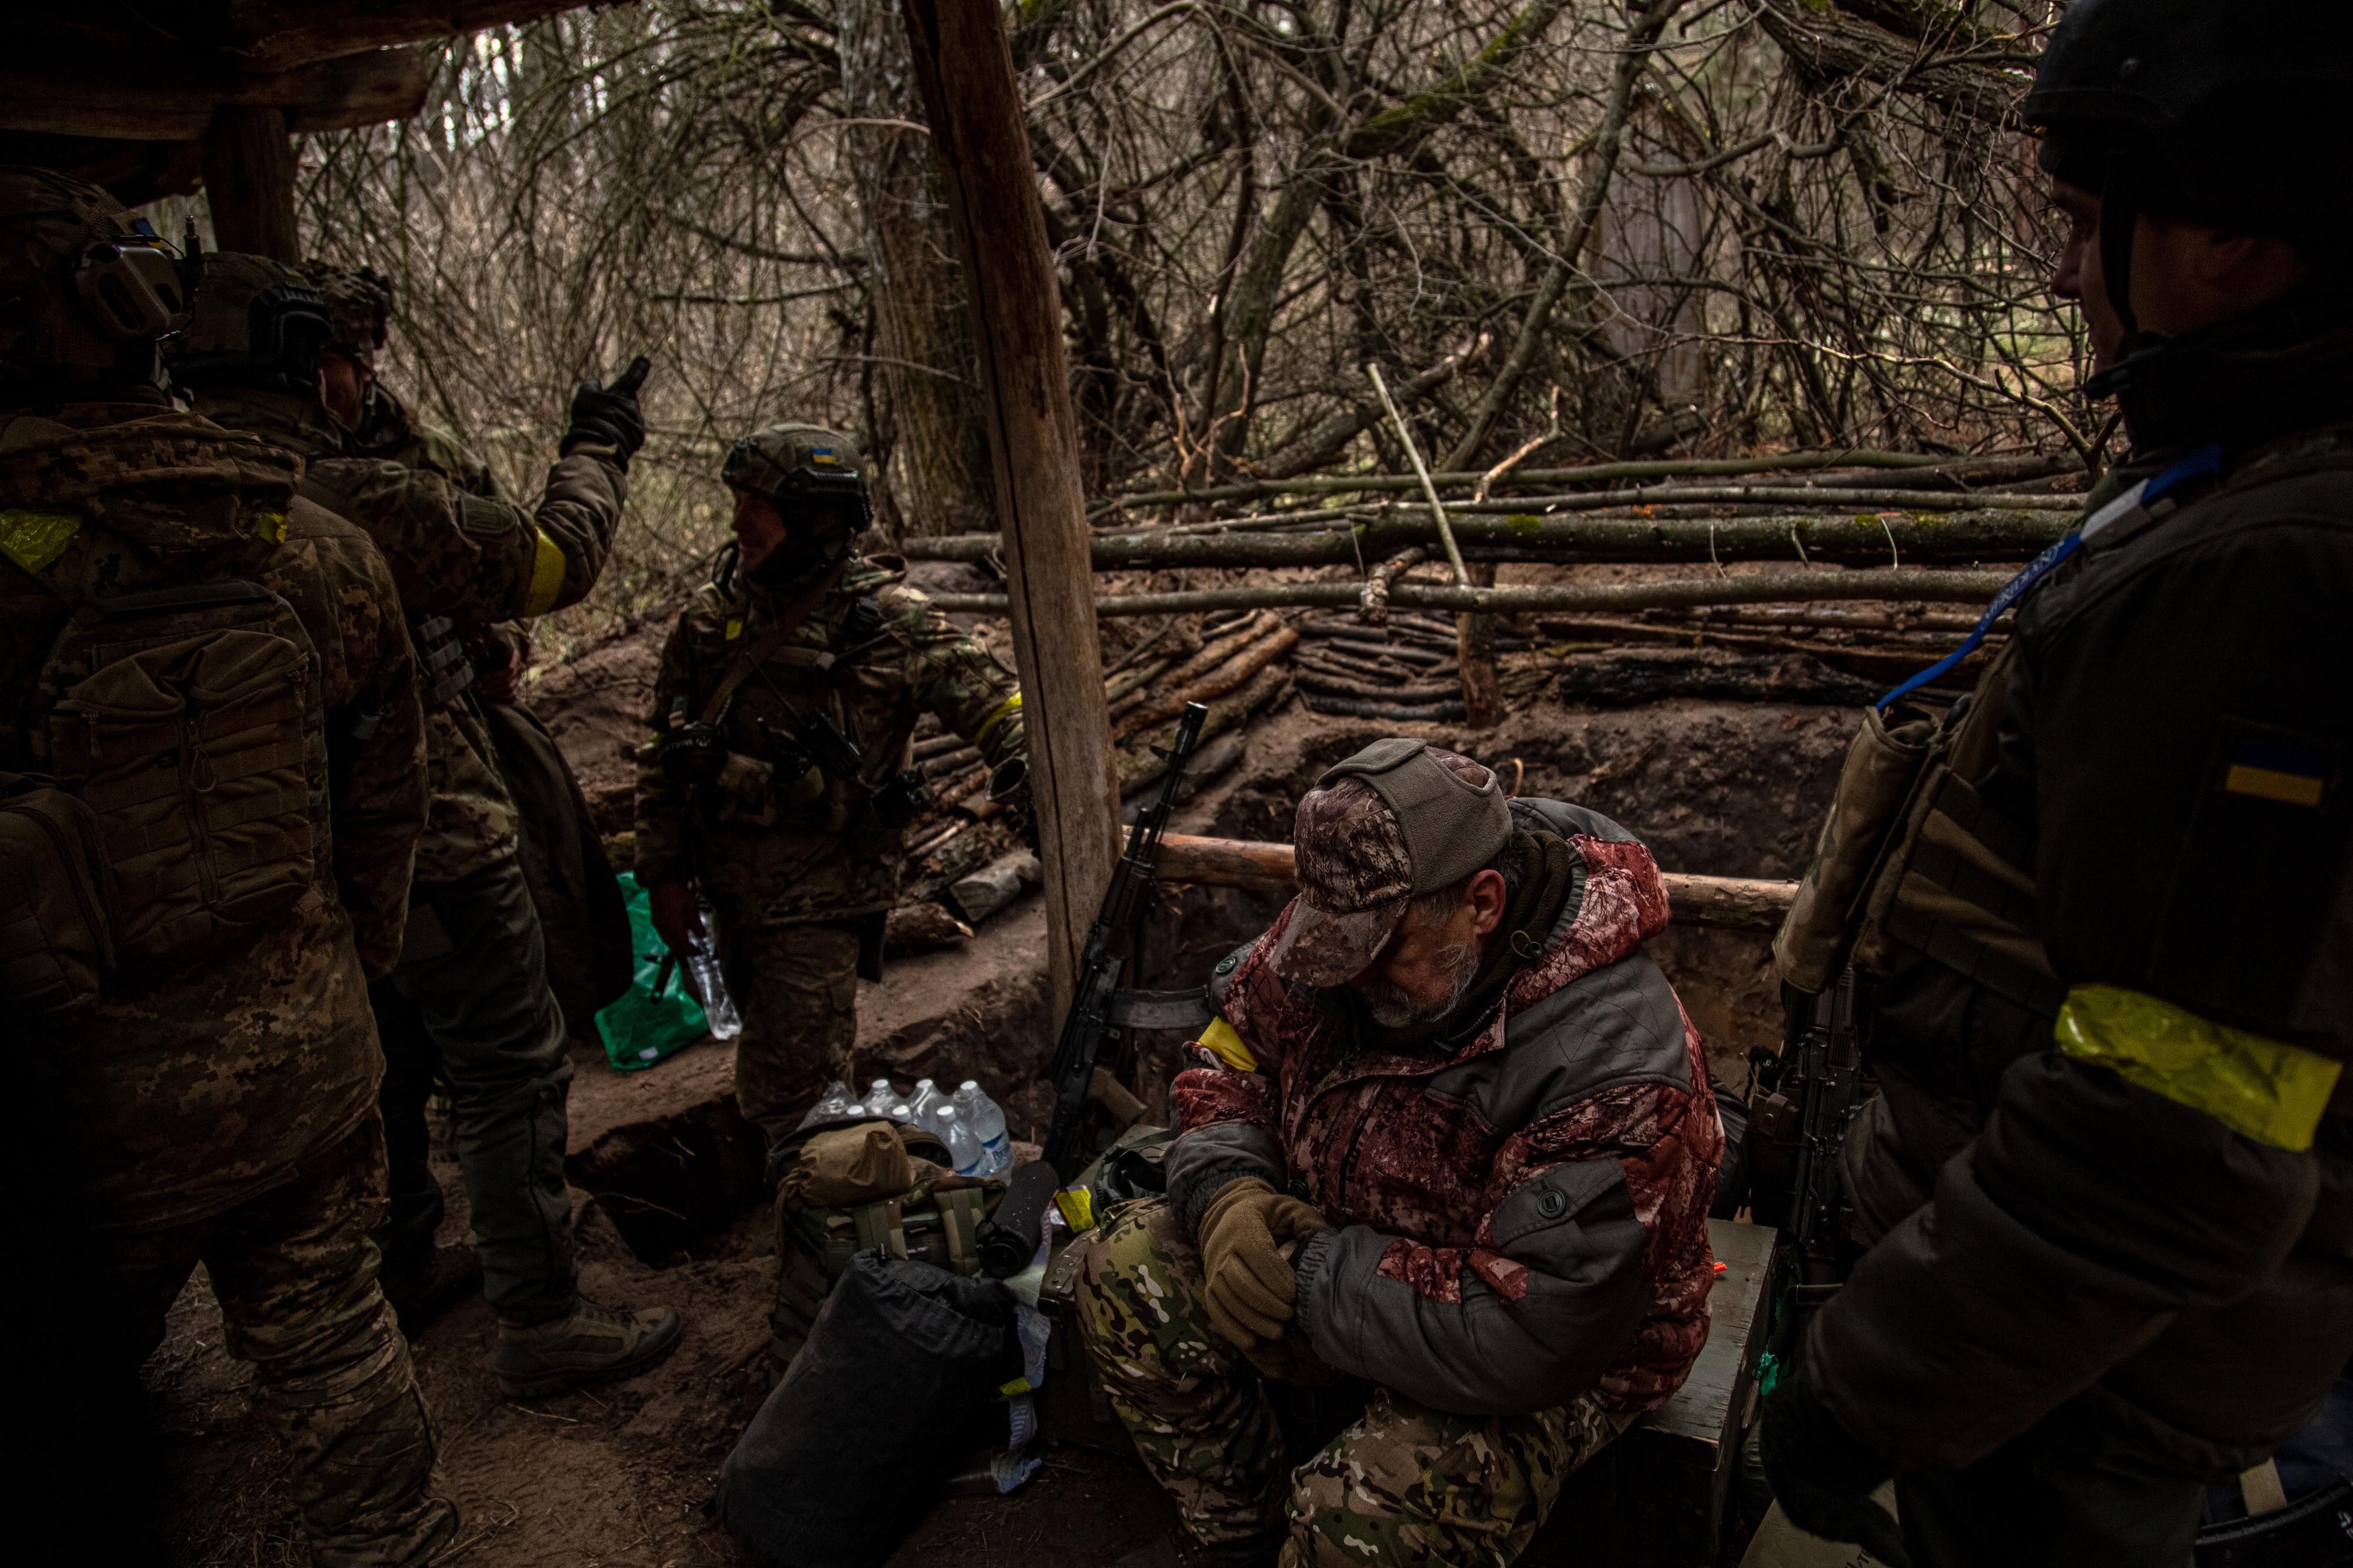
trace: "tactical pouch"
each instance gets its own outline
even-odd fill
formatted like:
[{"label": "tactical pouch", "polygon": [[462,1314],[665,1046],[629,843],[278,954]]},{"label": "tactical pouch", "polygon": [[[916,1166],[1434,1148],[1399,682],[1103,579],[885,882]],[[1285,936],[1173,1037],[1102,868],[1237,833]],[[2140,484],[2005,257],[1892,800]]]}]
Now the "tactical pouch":
[{"label": "tactical pouch", "polygon": [[1847,958],[1847,937],[1872,872],[1929,752],[1936,721],[1914,710],[1892,728],[1876,707],[1867,710],[1845,758],[1835,795],[1820,831],[1815,851],[1771,948],[1778,975],[1784,984],[1809,995],[1821,993],[1835,978]]},{"label": "tactical pouch", "polygon": [[230,581],[90,602],[71,617],[39,676],[43,688],[56,692],[47,733],[58,782],[93,813],[118,897],[117,942],[123,960],[180,960],[201,955],[291,908],[317,881],[327,783],[323,713],[314,705],[314,659],[307,634],[285,601],[252,583]]},{"label": "tactical pouch", "polygon": [[81,1007],[99,995],[114,967],[114,889],[94,813],[75,795],[37,780],[0,773],[0,991],[15,1005],[51,1017]]},{"label": "tactical pouch", "polygon": [[[786,1180],[779,1190],[774,1212],[778,1278],[771,1320],[773,1353],[781,1371],[806,1338],[833,1285],[858,1253],[875,1248],[968,1277],[979,1272],[978,1226],[1003,1190],[1002,1182],[934,1192],[928,1176],[898,1194],[854,1205],[828,1206],[806,1201],[807,1184]],[[911,1160],[927,1160],[945,1173],[952,1161],[944,1145],[930,1133],[901,1126],[895,1130]]]}]

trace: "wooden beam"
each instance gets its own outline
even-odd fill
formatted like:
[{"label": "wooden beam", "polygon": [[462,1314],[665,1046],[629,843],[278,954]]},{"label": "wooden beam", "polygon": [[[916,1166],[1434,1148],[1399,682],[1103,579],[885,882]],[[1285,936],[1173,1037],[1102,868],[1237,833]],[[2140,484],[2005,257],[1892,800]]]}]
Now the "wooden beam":
[{"label": "wooden beam", "polygon": [[[1954,563],[2029,560],[2067,533],[2073,515],[2051,510],[1884,515],[1867,511],[1788,513],[1718,519],[1566,516],[1451,516],[1451,528],[1468,558],[1611,563],[1767,561],[1822,563],[1860,565]],[[1088,544],[1095,571],[1366,565],[1416,545],[1436,556],[1434,523],[1425,515],[1388,516],[1352,527],[1341,524],[1311,531],[1183,532],[1163,527],[1095,531]],[[988,562],[1001,546],[996,534],[972,533],[905,539],[898,549],[910,560]]]},{"label": "wooden beam", "polygon": [[202,139],[202,159],[217,249],[267,256],[290,264],[302,260],[294,202],[295,153],[283,110],[264,107],[230,107],[218,110]]},{"label": "wooden beam", "polygon": [[[1691,577],[1619,584],[1573,584],[1476,588],[1409,583],[1393,584],[1388,599],[1393,607],[1500,614],[1531,611],[1609,612],[1709,605],[1860,600],[1987,604],[2010,578],[2009,572],[1880,570],[1796,572],[1713,579]],[[1183,614],[1237,608],[1356,607],[1362,584],[1351,581],[1256,584],[1228,588],[1098,596],[1094,602],[1095,616]],[[1008,595],[941,594],[933,602],[949,613],[1008,614]]]},{"label": "wooden beam", "polygon": [[289,69],[315,61],[427,39],[442,39],[498,26],[536,22],[569,10],[585,8],[586,0],[343,0],[343,4],[323,6],[315,0],[229,0],[224,8],[221,47],[239,52],[257,69]]},{"label": "wooden beam", "polygon": [[1005,26],[996,0],[903,0],[910,46],[968,285],[1008,571],[1008,592],[1047,897],[1050,1001],[1056,1016],[1068,1007],[1083,934],[1096,913],[1118,852],[1116,778],[1095,616],[1075,416],[1069,398],[1061,305]]},{"label": "wooden beam", "polygon": [[[1224,887],[1288,896],[1296,889],[1293,847],[1288,844],[1165,834],[1157,862],[1161,876],[1173,882]],[[1736,929],[1777,929],[1793,900],[1798,884],[1793,881],[1713,877],[1688,873],[1661,872],[1669,894],[1672,923]]]},{"label": "wooden beam", "polygon": [[326,132],[410,117],[421,107],[442,56],[439,44],[354,56],[281,73],[253,73],[220,57],[130,52],[110,56],[36,48],[0,60],[0,129],[132,141],[185,142],[205,136],[218,110],[226,107],[267,107],[285,111],[283,123],[297,132]]}]

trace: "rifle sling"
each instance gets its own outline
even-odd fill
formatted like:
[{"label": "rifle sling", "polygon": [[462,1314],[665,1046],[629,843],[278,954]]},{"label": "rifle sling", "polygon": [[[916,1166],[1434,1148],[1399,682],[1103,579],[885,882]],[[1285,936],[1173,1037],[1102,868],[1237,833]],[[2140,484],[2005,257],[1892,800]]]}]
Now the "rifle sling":
[{"label": "rifle sling", "polygon": [[821,580],[786,607],[776,618],[765,626],[757,639],[743,649],[705,704],[700,719],[706,723],[715,723],[736,690],[760,666],[768,660],[838,585],[850,563],[847,558],[836,564]]}]

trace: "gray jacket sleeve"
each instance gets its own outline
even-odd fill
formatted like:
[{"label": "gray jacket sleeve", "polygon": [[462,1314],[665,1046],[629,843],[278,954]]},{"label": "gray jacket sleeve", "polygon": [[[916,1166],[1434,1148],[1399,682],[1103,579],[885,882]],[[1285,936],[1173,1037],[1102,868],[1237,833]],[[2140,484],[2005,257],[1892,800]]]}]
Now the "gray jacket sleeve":
[{"label": "gray jacket sleeve", "polygon": [[[1334,1368],[1396,1389],[1435,1408],[1467,1415],[1516,1414],[1556,1406],[1589,1389],[1639,1327],[1650,1297],[1642,1265],[1647,1241],[1618,1160],[1563,1163],[1545,1169],[1509,1193],[1490,1218],[1495,1250],[1514,1268],[1497,1270],[1506,1288],[1499,1290],[1461,1249],[1431,1248],[1359,1226],[1319,1233],[1296,1257],[1298,1321],[1316,1354]],[[1416,1271],[1430,1272],[1444,1292],[1434,1296],[1408,1281]]]},{"label": "gray jacket sleeve", "polygon": [[1220,1189],[1235,1180],[1256,1175],[1280,1190],[1286,1182],[1285,1163],[1274,1138],[1262,1128],[1248,1122],[1227,1121],[1209,1124],[1180,1135],[1171,1145],[1164,1165],[1169,1198],[1187,1237],[1197,1237],[1201,1217]]}]

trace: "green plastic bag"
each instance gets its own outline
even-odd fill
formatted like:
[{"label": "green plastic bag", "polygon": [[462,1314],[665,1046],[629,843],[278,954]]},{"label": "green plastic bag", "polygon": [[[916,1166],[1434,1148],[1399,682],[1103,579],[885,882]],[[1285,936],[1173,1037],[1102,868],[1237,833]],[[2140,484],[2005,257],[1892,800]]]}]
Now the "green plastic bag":
[{"label": "green plastic bag", "polygon": [[630,924],[634,971],[629,991],[596,1014],[611,1068],[619,1072],[646,1068],[709,1034],[707,1020],[677,963],[663,964],[668,951],[652,927],[649,896],[630,872],[617,875]]}]

